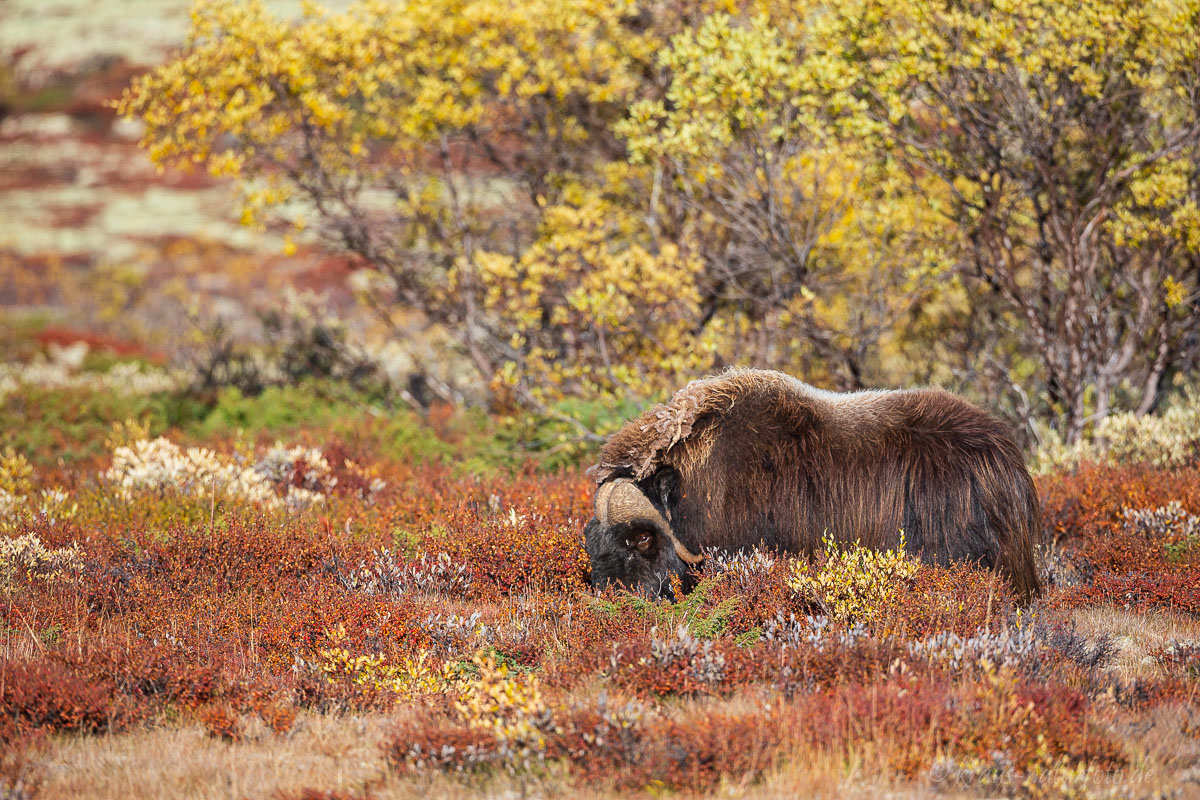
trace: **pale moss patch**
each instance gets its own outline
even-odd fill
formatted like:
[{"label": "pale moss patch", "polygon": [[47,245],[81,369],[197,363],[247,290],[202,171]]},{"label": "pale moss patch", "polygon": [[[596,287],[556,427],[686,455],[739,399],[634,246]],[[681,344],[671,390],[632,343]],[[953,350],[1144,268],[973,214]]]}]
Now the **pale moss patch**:
[{"label": "pale moss patch", "polygon": [[52,581],[83,569],[82,552],[76,543],[64,548],[48,548],[36,534],[29,534],[20,537],[0,539],[0,584],[8,588],[19,573],[34,578]]}]

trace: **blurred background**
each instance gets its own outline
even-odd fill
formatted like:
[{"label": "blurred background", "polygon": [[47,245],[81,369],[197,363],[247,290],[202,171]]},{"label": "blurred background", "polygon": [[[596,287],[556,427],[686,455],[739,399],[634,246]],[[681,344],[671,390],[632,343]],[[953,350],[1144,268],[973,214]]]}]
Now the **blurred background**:
[{"label": "blurred background", "polygon": [[[270,230],[251,230],[239,224],[239,207],[231,182],[200,171],[159,170],[138,145],[145,127],[138,121],[118,118],[114,105],[133,77],[163,62],[182,45],[189,26],[189,2],[69,2],[52,4],[6,0],[0,7],[0,297],[9,323],[47,324],[43,339],[65,343],[74,332],[119,350],[139,350],[172,364],[189,342],[193,324],[219,319],[247,334],[256,311],[277,304],[286,287],[323,292],[331,310],[349,305],[344,262],[311,249],[285,257],[281,235]],[[281,14],[298,14],[299,3],[271,3]]]},{"label": "blurred background", "polygon": [[926,4],[780,2],[776,0],[381,3],[133,2],[0,0],[0,391],[11,430],[27,430],[37,391],[67,387],[138,398],[157,429],[210,423],[284,409],[342,405],[445,429],[449,419],[510,451],[556,462],[581,460],[625,417],[694,378],[736,365],[779,368],[829,390],[937,384],[961,392],[1007,418],[1037,461],[1074,462],[1093,444],[1146,436],[1143,420],[1177,407],[1182,430],[1200,413],[1189,389],[1197,358],[1196,280],[1200,271],[1200,83],[1192,6],[1140,14],[1117,3],[1056,19],[1052,5],[960,17]]}]

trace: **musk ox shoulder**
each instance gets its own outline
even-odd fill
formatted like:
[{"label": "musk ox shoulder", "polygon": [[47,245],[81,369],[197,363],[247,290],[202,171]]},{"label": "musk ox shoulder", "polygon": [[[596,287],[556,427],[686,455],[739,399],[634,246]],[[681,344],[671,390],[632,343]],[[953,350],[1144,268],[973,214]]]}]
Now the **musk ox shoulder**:
[{"label": "musk ox shoulder", "polygon": [[668,595],[671,574],[679,575],[686,585],[705,548],[732,551],[759,546],[790,553],[810,553],[819,547],[823,535],[876,548],[898,547],[902,530],[908,552],[942,566],[955,561],[975,562],[1006,574],[1019,594],[1029,599],[1040,590],[1033,555],[1040,524],[1036,492],[1019,449],[1001,422],[958,396],[939,389],[875,390],[841,394],[817,389],[781,372],[739,369],[688,384],[670,399],[627,423],[608,440],[591,475],[596,479],[595,516],[584,529],[593,585],[621,584],[654,596]]}]

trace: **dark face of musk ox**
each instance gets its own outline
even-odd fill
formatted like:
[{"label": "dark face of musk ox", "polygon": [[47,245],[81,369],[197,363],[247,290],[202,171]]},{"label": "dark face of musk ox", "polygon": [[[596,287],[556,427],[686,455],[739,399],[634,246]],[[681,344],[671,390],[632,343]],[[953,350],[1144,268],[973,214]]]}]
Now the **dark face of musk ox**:
[{"label": "dark face of musk ox", "polygon": [[585,546],[591,562],[591,585],[598,590],[618,585],[651,599],[676,600],[671,585],[671,575],[679,576],[685,592],[692,588],[696,579],[683,560],[677,555],[669,538],[661,533],[652,520],[637,520],[607,525],[594,517],[585,528]]}]

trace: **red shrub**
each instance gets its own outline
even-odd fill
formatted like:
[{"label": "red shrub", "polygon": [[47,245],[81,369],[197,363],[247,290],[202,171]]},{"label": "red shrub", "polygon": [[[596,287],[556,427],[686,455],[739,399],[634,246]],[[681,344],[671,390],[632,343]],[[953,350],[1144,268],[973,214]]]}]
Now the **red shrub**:
[{"label": "red shrub", "polygon": [[[752,779],[776,760],[787,737],[787,727],[765,712],[737,715],[702,712],[682,720],[617,711],[615,715],[601,705],[559,710],[545,732],[544,748],[535,751],[534,761],[562,761],[580,783],[636,790],[653,785],[675,790],[709,790],[726,774]],[[401,774],[428,771],[459,772],[498,767],[519,771],[533,766],[528,755],[516,755],[489,730],[467,726],[433,715],[426,715],[401,723],[386,746],[390,764]]]},{"label": "red shrub", "polygon": [[1074,472],[1041,479],[1040,483],[1046,524],[1061,540],[1071,557],[1090,565],[1081,584],[1054,590],[1049,597],[1052,606],[1071,608],[1094,604],[1113,604],[1134,610],[1170,609],[1200,615],[1200,567],[1191,556],[1168,558],[1169,532],[1139,529],[1125,520],[1124,509],[1156,509],[1177,500],[1186,512],[1200,512],[1200,468],[1165,470],[1135,465],[1120,467],[1085,466]]},{"label": "red shrub", "polygon": [[140,343],[83,330],[58,327],[47,327],[34,336],[35,340],[43,346],[55,345],[60,346],[68,346],[78,342],[83,342],[93,350],[105,350],[122,357],[146,357],[156,361],[164,360],[162,353],[151,353]]},{"label": "red shrub", "polygon": [[176,704],[186,708],[196,708],[229,691],[231,683],[228,677],[212,664],[199,664],[186,652],[166,646],[156,645],[143,641],[131,642],[92,641],[80,652],[65,651],[59,657],[78,677],[92,683],[111,682],[115,690],[141,706],[162,706]]},{"label": "red shrub", "polygon": [[727,640],[717,642],[694,639],[684,630],[648,640],[644,639],[627,642],[614,648],[612,655],[608,657],[606,674],[613,685],[642,698],[673,696],[728,695],[746,683],[754,674],[754,659],[762,653],[751,653]]},{"label": "red shrub", "polygon": [[1046,527],[1055,538],[1077,538],[1087,541],[1103,540],[1121,528],[1121,512],[1123,508],[1146,509],[1164,506],[1173,501],[1179,501],[1185,509],[1193,513],[1200,512],[1200,469],[1192,468],[1174,470],[1158,469],[1144,465],[1115,466],[1084,465],[1077,470],[1039,478],[1038,485]]},{"label": "red shrub", "polygon": [[257,709],[257,714],[263,722],[275,732],[279,734],[288,733],[294,725],[296,717],[296,710],[292,707],[280,704],[271,704]]},{"label": "red shrub", "polygon": [[435,716],[418,716],[400,723],[386,747],[390,765],[400,773],[419,772],[430,770],[456,772],[490,766],[498,757],[498,742],[491,731],[466,725]]},{"label": "red shrub", "polygon": [[782,714],[760,712],[741,715],[702,712],[683,719],[659,719],[646,726],[639,753],[625,748],[601,753],[595,760],[587,759],[575,766],[580,780],[586,782],[608,779],[620,788],[637,789],[660,784],[670,790],[712,791],[724,776],[735,775],[744,780],[754,780],[775,762],[788,738],[787,725],[794,720],[784,719]]},{"label": "red shrub", "polygon": [[453,563],[465,565],[473,576],[472,595],[480,599],[494,599],[529,591],[568,591],[585,587],[588,562],[582,545],[581,528],[541,520],[530,514],[523,517],[472,517],[448,520],[456,529],[455,535],[436,545],[438,550],[449,555]]},{"label": "red shrub", "polygon": [[0,729],[1,734],[12,736],[38,729],[54,732],[77,732],[94,733],[122,729],[136,717],[133,711],[118,696],[116,687],[111,681],[101,680],[89,682],[53,659],[21,662],[8,662],[1,667],[3,674],[0,683],[0,716],[12,724],[6,730]]},{"label": "red shrub", "polygon": [[209,736],[227,741],[239,741],[242,735],[240,721],[234,711],[225,704],[215,704],[201,709],[198,715],[198,719],[204,727]]},{"label": "red shrub", "polygon": [[1200,679],[1200,642],[1192,641],[1172,641],[1156,649],[1152,653],[1153,657],[1157,658],[1166,670],[1176,675],[1193,679]]},{"label": "red shrub", "polygon": [[[1098,729],[1082,693],[1057,683],[1032,684],[1001,670],[958,683],[948,674],[913,675],[897,672],[873,683],[844,682],[770,706],[733,714],[698,707],[667,717],[636,706],[620,709],[600,704],[556,709],[542,727],[543,743],[533,761],[558,761],[582,783],[637,790],[653,785],[675,790],[711,790],[727,774],[752,779],[786,753],[810,751],[843,753],[873,742],[898,771],[912,778],[929,766],[937,755],[1003,761],[1018,777],[1064,760],[1112,768],[1125,762],[1119,742]],[[519,772],[532,766],[528,755],[519,756],[488,729],[472,728],[435,713],[424,713],[401,724],[386,746],[390,761],[399,772],[460,771],[499,767]]]},{"label": "red shrub", "polygon": [[1142,612],[1162,609],[1200,616],[1200,570],[1194,568],[1164,569],[1160,572],[1127,574],[1104,573],[1096,576],[1092,584],[1064,588],[1049,600],[1054,607],[1073,608],[1102,604],[1111,604],[1130,610]]},{"label": "red shrub", "polygon": [[1084,761],[1101,766],[1119,766],[1125,762],[1119,741],[1100,730],[1088,716],[1087,700],[1077,691],[1059,684],[1032,684],[1000,671],[957,684],[950,675],[896,676],[870,685],[852,684],[838,686],[803,700],[799,717],[807,721],[798,727],[795,736],[802,744],[816,748],[855,748],[863,742],[884,743],[895,769],[911,778],[927,768],[938,753],[989,760],[999,754],[1018,774],[1063,757],[1072,762]]},{"label": "red shrub", "polygon": [[1016,607],[1016,598],[1008,581],[993,571],[959,564],[948,567],[922,565],[912,585],[904,585],[888,597],[886,606],[880,610],[877,626],[880,630],[901,632],[909,638],[920,639],[942,631],[949,631],[962,636],[971,635],[979,629],[995,626],[1010,618]]},{"label": "red shrub", "polygon": [[716,575],[708,591],[708,605],[715,607],[726,601],[736,602],[737,611],[730,621],[730,632],[736,634],[747,633],[773,619],[780,613],[801,613],[807,610],[788,584],[791,568],[789,559],[755,551],[715,559],[710,571]]}]

